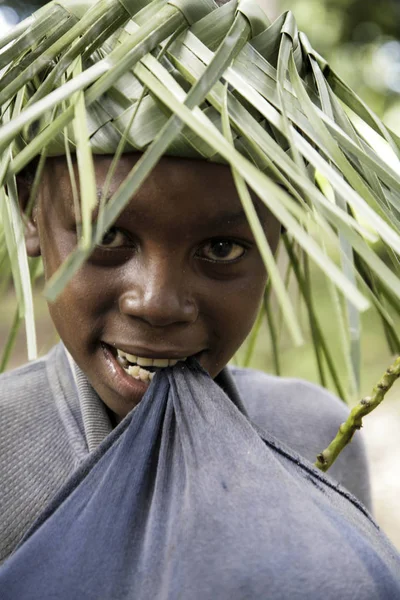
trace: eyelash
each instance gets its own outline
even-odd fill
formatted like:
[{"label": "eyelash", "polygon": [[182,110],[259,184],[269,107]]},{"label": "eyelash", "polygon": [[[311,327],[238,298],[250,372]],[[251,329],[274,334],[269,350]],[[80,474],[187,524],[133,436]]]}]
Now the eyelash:
[{"label": "eyelash", "polygon": [[[195,257],[200,259],[209,263],[221,265],[224,264],[234,264],[243,259],[247,252],[249,247],[242,242],[229,238],[214,238],[202,244],[196,252]],[[219,244],[227,244],[235,247],[241,248],[242,252],[241,254],[233,259],[225,260],[222,258],[210,258],[205,256],[201,256],[201,252],[205,250],[208,246],[210,248]],[[106,246],[101,243],[97,245],[97,249],[106,251],[111,250],[117,250],[126,247],[129,243],[128,235],[122,230],[116,227],[111,227],[103,236],[103,241],[107,235],[114,233],[117,235],[122,235],[127,243],[122,244],[115,246],[110,245]]]}]

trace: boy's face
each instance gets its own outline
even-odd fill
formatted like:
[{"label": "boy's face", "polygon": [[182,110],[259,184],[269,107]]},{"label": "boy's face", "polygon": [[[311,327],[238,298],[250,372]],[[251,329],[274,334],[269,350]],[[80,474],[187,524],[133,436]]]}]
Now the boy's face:
[{"label": "boy's face", "polygon": [[[266,282],[266,273],[236,192],[228,167],[199,161],[163,158],[88,260],[50,308],[51,315],[62,340],[101,398],[118,419],[123,418],[141,399],[149,384],[128,374],[126,361],[118,357],[118,350],[143,359],[183,359],[194,355],[213,378],[221,371],[248,335],[256,317]],[[43,256],[46,280],[53,274],[76,246],[77,240],[73,200],[68,172],[64,159],[51,159],[47,165],[27,244],[29,254]],[[271,246],[275,251],[280,227],[264,206],[257,207]],[[138,158],[134,155],[124,155],[119,164],[109,193],[116,191]],[[100,194],[111,162],[110,157],[95,157],[97,183]],[[138,369],[130,370],[136,377]]]}]

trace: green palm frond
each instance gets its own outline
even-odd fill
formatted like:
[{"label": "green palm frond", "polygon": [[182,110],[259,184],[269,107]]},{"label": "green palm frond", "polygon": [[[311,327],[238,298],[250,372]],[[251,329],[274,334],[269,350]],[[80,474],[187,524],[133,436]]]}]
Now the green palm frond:
[{"label": "green palm frond", "polygon": [[[48,4],[0,41],[0,188],[1,215],[21,312],[17,315],[26,319],[31,358],[35,352],[31,296],[27,286],[27,261],[22,238],[22,220],[15,208],[15,177],[37,156],[48,156],[77,154],[80,177],[79,206],[83,226],[77,247],[47,285],[47,298],[54,299],[89,255],[105,229],[109,228],[162,156],[166,154],[226,163],[231,166],[237,190],[270,277],[268,298],[273,290],[293,343],[300,344],[303,338],[297,315],[257,217],[249,191],[254,191],[285,227],[285,247],[292,262],[294,275],[307,308],[322,383],[328,371],[343,398],[348,394],[338,375],[338,368],[316,314],[309,263],[318,265],[330,282],[351,387],[359,380],[359,313],[374,304],[378,309],[393,350],[400,350],[392,315],[400,313],[399,255],[400,251],[400,142],[331,69],[297,28],[294,16],[288,11],[272,24],[254,0],[232,0],[220,7],[211,0],[106,0],[90,1],[62,0]],[[102,204],[97,223],[92,228],[91,217],[95,201],[93,154],[119,154],[138,150],[142,156],[113,198]],[[274,349],[275,363],[279,365],[278,332],[267,309]],[[329,247],[340,263],[328,255]]]}]

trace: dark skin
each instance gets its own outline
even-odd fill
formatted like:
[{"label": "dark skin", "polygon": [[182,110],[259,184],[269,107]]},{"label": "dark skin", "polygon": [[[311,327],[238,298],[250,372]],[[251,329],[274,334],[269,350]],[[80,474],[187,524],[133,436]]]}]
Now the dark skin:
[{"label": "dark skin", "polygon": [[[199,161],[167,158],[162,159],[88,260],[49,309],[56,328],[66,347],[118,422],[141,400],[149,384],[137,381],[125,373],[116,360],[116,348],[128,353],[150,358],[182,358],[194,355],[213,378],[224,368],[250,332],[258,312],[266,283],[266,273],[227,166]],[[72,194],[67,168],[63,158],[48,160],[35,208],[27,229],[26,242],[29,256],[43,256],[46,280],[52,275],[76,246],[77,240]],[[276,220],[260,202],[256,205],[272,249],[276,249],[280,229]],[[110,192],[116,191],[137,159],[137,155],[125,155],[120,161]],[[96,178],[100,193],[112,158],[96,156],[95,160]]]}]

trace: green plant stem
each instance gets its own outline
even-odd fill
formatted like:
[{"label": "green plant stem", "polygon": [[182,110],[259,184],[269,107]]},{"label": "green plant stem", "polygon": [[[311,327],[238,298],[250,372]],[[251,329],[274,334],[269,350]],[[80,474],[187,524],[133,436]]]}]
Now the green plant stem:
[{"label": "green plant stem", "polygon": [[7,340],[3,350],[0,362],[0,373],[3,373],[5,370],[9,361],[12,351],[16,341],[17,334],[23,319],[20,314],[18,307],[15,312],[14,317]]},{"label": "green plant stem", "polygon": [[400,376],[400,357],[398,357],[394,363],[388,368],[381,379],[373,389],[371,396],[364,397],[357,406],[353,408],[346,422],[341,425],[336,436],[326,449],[318,455],[315,464],[317,468],[325,472],[329,469],[342,451],[350,442],[355,432],[362,428],[362,419],[380,405],[388,391],[389,391],[394,383]]},{"label": "green plant stem", "polygon": [[[306,276],[302,274],[300,267],[299,261],[293,250],[293,243],[285,233],[282,237],[290,260],[293,267],[293,271],[297,280],[300,292],[304,299],[309,321],[316,356],[321,358],[321,368],[322,368],[322,357],[324,357],[338,395],[341,398],[347,403],[348,401],[348,396],[344,387],[342,386],[340,377],[324,334],[323,329],[315,312],[314,306],[312,302],[312,297],[309,290],[310,284]],[[321,385],[325,385],[325,378]],[[320,366],[317,362],[317,367]]]},{"label": "green plant stem", "polygon": [[273,361],[275,374],[279,376],[281,375],[281,371],[279,351],[279,343],[275,320],[276,318],[271,307],[271,288],[269,284],[264,295],[264,306],[265,312],[267,319],[271,342],[272,354]]},{"label": "green plant stem", "polygon": [[256,343],[259,336],[260,330],[262,323],[264,315],[263,311],[260,310],[253,328],[249,338],[246,350],[245,358],[244,358],[242,366],[246,368],[250,366],[251,361],[254,354]]}]

